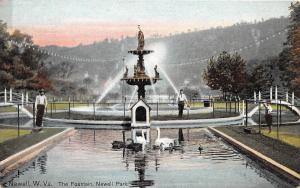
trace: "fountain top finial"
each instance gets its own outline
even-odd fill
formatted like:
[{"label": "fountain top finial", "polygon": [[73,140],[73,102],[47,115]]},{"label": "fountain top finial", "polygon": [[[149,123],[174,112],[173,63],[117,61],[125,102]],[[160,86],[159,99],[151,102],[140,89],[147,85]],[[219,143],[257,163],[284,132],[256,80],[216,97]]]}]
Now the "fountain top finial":
[{"label": "fountain top finial", "polygon": [[138,45],[137,50],[142,51],[144,48],[145,43],[144,39],[144,35],[140,27],[140,25],[138,25],[139,32],[138,33]]},{"label": "fountain top finial", "polygon": [[153,52],[153,50],[146,50],[144,49],[145,43],[143,31],[142,32],[141,27],[140,25],[136,25],[138,26],[138,37],[137,35],[138,41],[138,45],[136,50],[130,50],[127,52],[135,55],[145,55],[149,54]]}]

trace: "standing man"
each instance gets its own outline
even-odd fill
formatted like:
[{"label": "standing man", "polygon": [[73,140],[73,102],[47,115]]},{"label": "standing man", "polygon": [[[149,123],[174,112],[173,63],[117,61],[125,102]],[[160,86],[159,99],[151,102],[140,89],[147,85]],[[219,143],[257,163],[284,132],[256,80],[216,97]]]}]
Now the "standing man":
[{"label": "standing man", "polygon": [[39,90],[39,95],[36,96],[35,106],[36,114],[36,126],[39,128],[41,128],[44,114],[44,112],[47,106],[47,99],[45,95],[44,89],[40,89],[42,90]]},{"label": "standing man", "polygon": [[268,102],[263,104],[265,108],[265,120],[269,128],[269,133],[271,133],[272,119],[272,114],[271,116],[272,108],[270,104],[270,102]]},{"label": "standing man", "polygon": [[183,112],[183,111],[185,104],[186,103],[189,108],[189,105],[186,97],[184,93],[183,95],[183,89],[180,89],[180,91],[177,97],[178,108],[179,112],[178,117],[181,118],[182,118]]}]

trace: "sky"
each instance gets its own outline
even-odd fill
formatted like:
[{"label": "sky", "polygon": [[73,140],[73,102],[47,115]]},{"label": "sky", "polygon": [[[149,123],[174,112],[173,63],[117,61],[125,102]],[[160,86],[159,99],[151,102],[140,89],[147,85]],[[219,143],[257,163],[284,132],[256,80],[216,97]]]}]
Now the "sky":
[{"label": "sky", "polygon": [[248,1],[244,0],[238,1],[210,1],[188,0],[0,0],[0,19],[7,23],[10,30],[18,29],[33,36],[34,42],[42,46],[50,45],[69,46],[76,46],[80,44],[89,44],[95,41],[101,41],[107,38],[112,38],[119,39],[126,36],[134,36],[137,32],[137,25],[140,24],[146,37],[157,35],[167,36],[165,35],[197,30],[201,30],[219,26],[229,26],[239,22],[250,22],[263,20],[289,15],[288,7],[291,1]]}]

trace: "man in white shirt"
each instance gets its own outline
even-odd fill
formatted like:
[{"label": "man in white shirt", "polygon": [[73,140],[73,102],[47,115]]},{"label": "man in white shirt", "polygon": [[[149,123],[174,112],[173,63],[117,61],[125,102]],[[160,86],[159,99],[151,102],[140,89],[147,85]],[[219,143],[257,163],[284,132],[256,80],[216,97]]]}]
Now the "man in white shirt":
[{"label": "man in white shirt", "polygon": [[47,99],[45,95],[44,89],[42,89],[39,91],[39,95],[36,96],[35,106],[36,114],[36,126],[40,128],[42,125],[43,118],[45,109],[46,109],[47,105]]},{"label": "man in white shirt", "polygon": [[189,105],[186,97],[184,93],[183,95],[183,89],[180,89],[180,91],[177,97],[178,108],[179,112],[178,117],[181,118],[182,118],[183,112],[183,111],[185,104],[186,103],[189,108]]}]

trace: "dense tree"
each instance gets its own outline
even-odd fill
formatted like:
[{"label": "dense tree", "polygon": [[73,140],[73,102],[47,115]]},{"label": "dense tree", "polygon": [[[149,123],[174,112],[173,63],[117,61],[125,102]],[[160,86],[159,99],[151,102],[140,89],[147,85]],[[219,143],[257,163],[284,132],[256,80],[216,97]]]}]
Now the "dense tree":
[{"label": "dense tree", "polygon": [[247,66],[247,86],[244,92],[245,95],[252,96],[254,91],[258,92],[259,91],[263,91],[268,90],[273,84],[273,86],[284,87],[284,82],[282,82],[281,77],[283,74],[283,72],[279,70],[279,58],[277,57],[267,57],[266,59],[262,60],[255,59],[248,61]]},{"label": "dense tree", "polygon": [[291,55],[292,63],[290,69],[294,74],[294,77],[292,81],[292,86],[295,90],[296,88],[297,93],[300,93],[300,3],[298,0],[296,3],[291,5],[292,12],[291,13],[291,20],[292,24],[290,33],[289,34],[288,41],[290,42],[291,46]]},{"label": "dense tree", "polygon": [[186,96],[188,100],[190,100],[194,98],[197,98],[199,94],[199,93],[198,89],[189,87],[184,87],[183,89],[184,93]]},{"label": "dense tree", "polygon": [[65,61],[61,62],[54,64],[51,62],[48,63],[47,68],[48,69],[47,71],[49,75],[52,79],[69,79],[72,74],[76,72],[76,68],[77,68],[76,64],[72,63],[68,61]]},{"label": "dense tree", "polygon": [[88,91],[89,87],[88,89],[89,85],[91,85],[93,81],[90,77],[87,77],[83,79],[83,82],[85,85],[86,90]]},{"label": "dense tree", "polygon": [[288,28],[288,32],[287,41],[285,44],[285,49],[281,52],[280,57],[281,69],[285,70],[285,74],[283,78],[287,81],[287,85],[292,89],[294,89],[299,95],[300,93],[300,3],[298,0],[297,2],[291,3],[290,10],[291,10],[290,17],[290,24]]},{"label": "dense tree", "polygon": [[256,66],[248,76],[247,81],[247,90],[252,94],[253,91],[257,91],[256,92],[265,90],[266,88],[268,89],[272,84],[273,80],[272,76],[270,72],[265,65],[261,64],[260,64]]},{"label": "dense tree", "polygon": [[85,96],[87,93],[87,91],[85,87],[80,87],[78,90],[80,96],[80,100],[82,100],[82,96]]},{"label": "dense tree", "polygon": [[171,96],[176,94],[174,90],[170,85],[169,87],[167,87],[166,91],[168,96],[169,96],[170,99],[170,95]]},{"label": "dense tree", "polygon": [[[16,30],[11,34],[7,33],[7,25],[0,20],[0,84],[1,89],[5,87],[7,88],[12,87],[18,89],[38,89],[40,88],[51,89],[51,83],[48,78],[47,74],[43,70],[43,60],[47,57],[37,49],[40,48],[33,44],[32,37],[17,30]],[[9,41],[16,42],[23,45],[18,45]]]},{"label": "dense tree", "polygon": [[230,93],[236,95],[240,92],[245,88],[246,80],[246,68],[245,70],[246,65],[244,61],[239,54],[235,53],[236,54],[231,55],[224,50],[217,58],[213,57],[209,60],[207,68],[204,72],[204,79],[209,87],[214,90],[221,90],[224,96]]},{"label": "dense tree", "polygon": [[8,86],[14,84],[14,77],[12,73],[12,58],[10,58],[10,53],[14,52],[13,51],[11,48],[11,47],[8,42],[9,37],[9,33],[7,31],[7,25],[1,21],[0,22],[0,79],[0,87],[3,88]]},{"label": "dense tree", "polygon": [[77,92],[76,89],[77,91],[77,87],[75,83],[73,82],[60,81],[59,83],[63,86],[59,89],[61,90],[59,91],[62,96],[75,96]]},{"label": "dense tree", "polygon": [[120,97],[120,93],[114,92],[110,93],[108,93],[107,98],[112,99],[116,99]]}]

